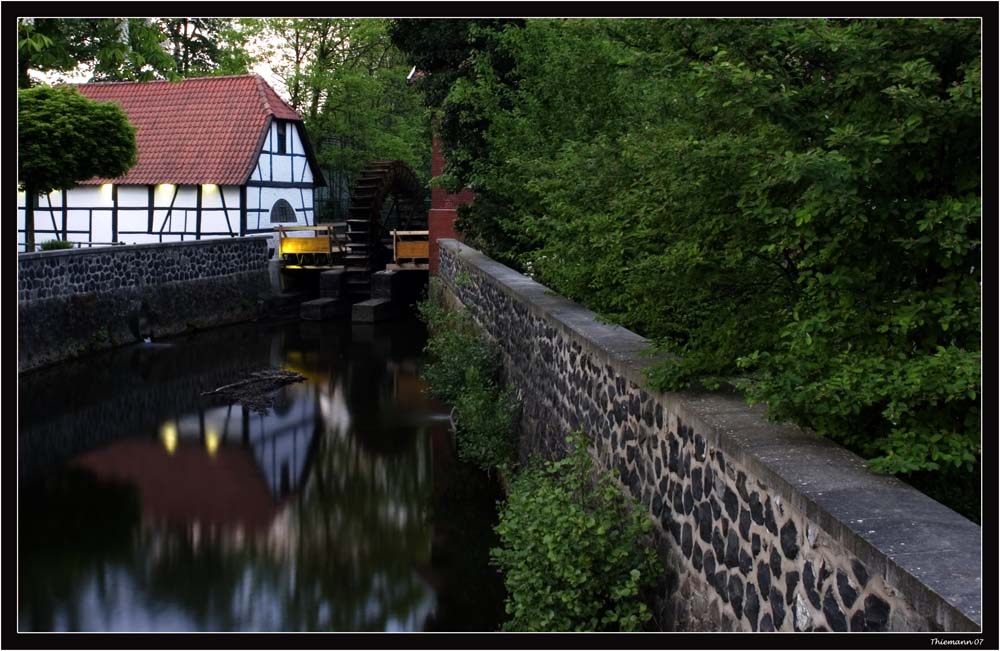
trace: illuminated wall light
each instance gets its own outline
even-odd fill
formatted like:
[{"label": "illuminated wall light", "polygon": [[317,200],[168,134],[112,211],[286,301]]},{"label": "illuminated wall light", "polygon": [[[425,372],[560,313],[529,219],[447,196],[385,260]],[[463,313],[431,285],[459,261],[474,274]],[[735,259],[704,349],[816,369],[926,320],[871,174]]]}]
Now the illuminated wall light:
[{"label": "illuminated wall light", "polygon": [[178,440],[178,434],[176,426],[172,423],[165,423],[161,428],[160,437],[166,450],[169,454],[173,454],[177,448]]},{"label": "illuminated wall light", "polygon": [[214,193],[218,191],[218,186],[215,184],[203,184],[202,187],[204,193],[209,194]]},{"label": "illuminated wall light", "polygon": [[113,188],[113,184],[109,183],[105,183],[101,185],[101,193],[104,195],[110,196]]},{"label": "illuminated wall light", "polygon": [[220,436],[218,432],[212,429],[207,429],[205,436],[205,445],[208,452],[211,456],[215,456],[220,444]]}]

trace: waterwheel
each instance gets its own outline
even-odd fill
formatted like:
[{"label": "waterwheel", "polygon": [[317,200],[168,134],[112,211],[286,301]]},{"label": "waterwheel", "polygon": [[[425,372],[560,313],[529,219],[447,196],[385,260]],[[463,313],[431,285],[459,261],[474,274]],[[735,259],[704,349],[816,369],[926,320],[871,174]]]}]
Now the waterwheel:
[{"label": "waterwheel", "polygon": [[347,252],[344,258],[349,293],[357,297],[370,297],[370,275],[384,268],[392,258],[392,230],[426,230],[427,224],[423,186],[412,170],[402,161],[377,161],[368,164],[361,172],[352,190],[347,219]]}]

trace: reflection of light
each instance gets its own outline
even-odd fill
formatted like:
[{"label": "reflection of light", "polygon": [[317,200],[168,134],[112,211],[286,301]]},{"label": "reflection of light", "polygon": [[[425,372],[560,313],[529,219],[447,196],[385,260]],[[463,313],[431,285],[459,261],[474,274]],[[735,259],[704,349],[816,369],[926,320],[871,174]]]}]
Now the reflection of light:
[{"label": "reflection of light", "polygon": [[172,423],[165,423],[161,428],[160,436],[168,453],[173,454],[176,449],[178,441],[178,434],[176,426]]},{"label": "reflection of light", "polygon": [[205,436],[205,445],[210,455],[214,456],[220,444],[220,437],[218,432],[213,429],[207,429]]}]

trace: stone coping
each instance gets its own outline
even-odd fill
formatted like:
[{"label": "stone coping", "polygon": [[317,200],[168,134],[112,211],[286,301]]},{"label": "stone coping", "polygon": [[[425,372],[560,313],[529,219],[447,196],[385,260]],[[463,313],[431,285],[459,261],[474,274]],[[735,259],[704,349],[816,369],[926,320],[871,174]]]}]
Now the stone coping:
[{"label": "stone coping", "polygon": [[51,259],[60,257],[93,254],[102,254],[134,251],[148,249],[178,248],[192,246],[200,246],[216,244],[239,243],[252,242],[258,240],[270,240],[272,235],[249,235],[249,236],[168,242],[163,242],[123,245],[111,245],[83,248],[61,249],[46,251],[22,252],[18,253],[18,260],[23,261],[39,259]]},{"label": "stone coping", "polygon": [[[791,503],[891,585],[898,587],[918,610],[937,614],[937,621],[952,630],[977,630],[982,628],[982,532],[980,526],[897,479],[869,471],[861,457],[811,431],[792,425],[767,422],[762,405],[751,407],[735,392],[650,392],[687,422],[699,423],[712,438],[712,443],[767,481],[773,492]],[[438,245],[490,279],[494,285],[577,341],[596,359],[612,366],[620,375],[639,386],[645,386],[644,369],[654,365],[659,357],[646,353],[652,342],[620,326],[600,322],[595,313],[559,295],[535,281],[453,239],[439,239]],[[443,278],[454,289],[455,280]]]}]

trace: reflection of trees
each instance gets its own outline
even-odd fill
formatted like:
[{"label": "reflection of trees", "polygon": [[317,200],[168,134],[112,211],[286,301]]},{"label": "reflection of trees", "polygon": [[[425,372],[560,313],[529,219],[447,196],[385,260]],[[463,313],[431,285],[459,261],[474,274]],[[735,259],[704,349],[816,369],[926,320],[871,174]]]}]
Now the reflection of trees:
[{"label": "reflection of trees", "polygon": [[60,474],[46,477],[23,486],[19,498],[18,528],[19,602],[18,625],[21,630],[54,630],[58,628],[80,629],[87,617],[81,610],[83,587],[90,579],[103,587],[106,567],[127,561],[132,551],[132,534],[139,522],[141,507],[137,492],[128,485],[98,481],[84,471],[72,470]]}]

